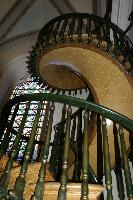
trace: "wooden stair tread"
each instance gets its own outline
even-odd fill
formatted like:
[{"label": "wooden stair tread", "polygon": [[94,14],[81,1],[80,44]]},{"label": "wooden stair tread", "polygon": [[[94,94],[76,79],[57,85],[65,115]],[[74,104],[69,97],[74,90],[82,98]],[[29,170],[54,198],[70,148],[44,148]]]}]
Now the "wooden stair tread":
[{"label": "wooden stair tread", "polygon": [[[34,193],[36,183],[38,178],[38,174],[41,164],[40,162],[35,162],[37,163],[33,163],[29,164],[28,169],[26,176],[26,183],[24,191],[24,199],[26,200],[30,200],[31,197]],[[53,200],[57,200],[58,192],[60,184],[59,182],[54,182],[54,180],[49,170],[49,164],[47,164],[46,171],[45,184],[44,199]],[[81,195],[81,183],[68,183],[67,186],[67,200],[72,199],[72,198],[75,200],[79,200]],[[103,190],[103,186],[101,185],[94,184],[90,184],[88,185],[89,191],[89,200],[96,199],[97,199],[100,194]],[[15,183],[20,171],[21,165],[19,165],[14,167],[13,167],[11,171],[10,181],[9,182],[8,189],[11,190],[14,188]],[[8,159],[8,157],[5,157],[5,162],[3,166],[5,166],[6,163]],[[4,172],[0,172],[0,178],[3,173]]]},{"label": "wooden stair tread", "polygon": [[[57,200],[58,192],[58,191],[60,184],[59,182],[46,182],[45,184],[44,199],[53,200]],[[67,200],[69,200],[73,198],[73,200],[80,200],[81,194],[81,183],[68,183],[67,186]],[[102,185],[90,184],[88,185],[89,191],[89,200],[99,199],[98,198],[99,196],[103,190],[103,186]],[[29,187],[28,186],[26,190],[25,188],[24,196],[26,200],[30,199],[31,195],[34,193],[35,185],[36,184],[30,184]]]},{"label": "wooden stair tread", "polygon": [[[28,170],[26,174],[26,186],[24,187],[29,187],[29,185],[36,182],[38,178],[38,175],[41,164],[40,162],[35,162],[37,163],[32,163],[28,165]],[[18,165],[18,166],[13,167],[11,171],[11,174],[9,182],[8,189],[13,189],[16,181],[16,179],[19,175],[20,170],[21,166],[22,165]],[[52,175],[49,170],[49,164],[47,164],[46,169],[46,174],[45,181],[54,181],[54,177],[53,179]],[[4,172],[0,172],[0,178],[1,176],[3,173]]]}]

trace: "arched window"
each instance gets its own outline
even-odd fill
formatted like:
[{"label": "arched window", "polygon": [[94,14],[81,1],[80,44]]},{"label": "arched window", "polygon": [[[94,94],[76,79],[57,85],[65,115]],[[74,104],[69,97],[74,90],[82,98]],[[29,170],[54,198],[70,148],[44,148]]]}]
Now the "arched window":
[{"label": "arched window", "polygon": [[[23,155],[31,132],[38,108],[39,104],[39,102],[35,101],[31,101],[30,106],[30,107],[26,121],[23,131],[21,145],[20,144],[20,149],[17,156],[17,160],[21,160],[21,159]],[[28,77],[26,82],[19,83],[15,88],[12,93],[10,98],[15,98],[13,97],[18,96],[24,94],[42,93],[46,92],[46,89],[41,87],[38,83],[39,82],[33,82],[33,79],[30,77]],[[19,129],[23,114],[24,114],[26,106],[26,102],[22,102],[19,104],[19,108],[16,115],[15,119],[13,123],[12,130],[10,133],[10,136],[11,140],[8,147],[8,153],[10,153],[13,143],[14,140]],[[33,153],[32,158],[33,161],[37,159],[37,154],[38,154],[42,131],[42,127],[44,126],[44,119],[46,107],[46,101],[44,101],[42,107],[39,120],[38,127],[37,127],[35,140],[36,145],[35,145]],[[11,113],[8,119],[9,123],[10,123],[13,116],[14,110],[15,110],[15,106],[14,106],[11,111]]]}]

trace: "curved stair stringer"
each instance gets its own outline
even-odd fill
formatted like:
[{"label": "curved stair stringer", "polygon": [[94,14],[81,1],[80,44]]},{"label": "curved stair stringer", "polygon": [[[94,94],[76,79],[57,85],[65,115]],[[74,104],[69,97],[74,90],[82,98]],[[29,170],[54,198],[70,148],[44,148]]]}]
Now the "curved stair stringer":
[{"label": "curved stair stringer", "polygon": [[[41,59],[38,61],[39,71],[41,73],[43,72],[43,68],[48,67],[49,69],[51,63],[53,64],[57,60],[65,65],[73,66],[75,71],[76,71],[84,77],[85,77],[96,102],[102,105],[118,112],[132,119],[133,119],[133,112],[132,108],[133,100],[133,81],[131,77],[120,63],[109,54],[93,46],[84,45],[80,44],[62,44],[64,45],[58,44],[60,45],[56,45],[52,48],[47,49]],[[89,150],[90,156],[90,164],[96,173],[97,159],[97,154],[96,156],[97,148],[97,141],[96,136],[91,145]],[[114,143],[112,135],[113,123],[110,121],[108,121],[108,132],[110,151],[111,164],[113,168],[115,163],[114,158],[115,158],[114,153]],[[129,136],[126,131],[125,138],[125,142],[128,150],[129,146]],[[63,76],[62,79],[63,81]],[[69,78],[68,79],[70,82]],[[96,133],[96,128],[95,131]]]}]

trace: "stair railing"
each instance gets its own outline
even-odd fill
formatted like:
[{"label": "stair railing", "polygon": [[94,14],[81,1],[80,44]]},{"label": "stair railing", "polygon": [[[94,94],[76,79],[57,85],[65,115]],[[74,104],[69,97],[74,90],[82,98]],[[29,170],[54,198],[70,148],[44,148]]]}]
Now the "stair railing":
[{"label": "stair railing", "polygon": [[[31,160],[32,153],[34,146],[34,142],[42,104],[43,101],[54,102],[62,103],[68,105],[67,114],[67,118],[65,131],[64,150],[62,164],[62,170],[59,190],[57,198],[58,200],[63,199],[67,199],[67,185],[69,181],[68,178],[68,160],[70,145],[71,116],[71,109],[74,105],[79,108],[84,109],[84,126],[83,130],[82,153],[82,167],[81,190],[81,199],[89,199],[89,190],[88,186],[89,182],[89,160],[88,129],[89,117],[92,112],[96,113],[100,117],[101,123],[102,145],[103,156],[104,164],[104,170],[105,180],[107,192],[107,199],[109,200],[113,199],[112,188],[112,184],[111,167],[109,149],[108,137],[107,126],[107,119],[112,120],[115,124],[114,129],[114,133],[117,130],[119,134],[119,138],[120,154],[126,185],[128,199],[133,199],[133,190],[132,179],[129,164],[126,146],[124,140],[125,129],[131,133],[133,130],[133,121],[126,117],[114,111],[100,105],[98,105],[90,101],[87,101],[63,95],[57,95],[49,93],[44,94],[24,95],[15,98],[9,101],[3,109],[1,116],[1,123],[4,131],[6,128],[6,121],[4,117],[6,110],[4,110],[8,107],[6,116],[8,116],[12,107],[16,105],[16,108],[20,102],[27,102],[24,114],[21,121],[19,130],[14,140],[10,155],[0,179],[0,199],[24,199],[24,190],[26,183],[26,176],[29,164]],[[8,189],[9,183],[11,176],[11,171],[13,167],[13,162],[16,155],[20,147],[21,138],[29,107],[32,101],[36,101],[40,102],[38,108],[36,116],[33,125],[32,129],[20,169],[20,173],[15,182],[14,189]],[[45,186],[46,166],[48,162],[49,148],[52,129],[52,123],[54,116],[54,107],[53,103],[51,103],[46,136],[45,143],[43,149],[40,169],[39,172],[34,193],[30,199],[43,199],[43,195],[45,191]],[[3,146],[3,142],[6,138],[10,137],[10,133],[7,137],[6,130],[1,137],[1,148],[7,148],[7,146]],[[0,152],[3,156],[5,154],[6,150]]]},{"label": "stair railing", "polygon": [[44,86],[49,87],[46,83],[42,82],[40,78],[40,74],[38,70],[38,60],[42,54],[47,53],[48,48],[54,48],[57,43],[60,47],[65,44],[66,46],[71,44],[72,45],[76,43],[80,46],[85,45],[89,47],[93,46],[104,51],[114,58],[118,60],[123,66],[126,70],[128,74],[132,75],[133,71],[132,65],[133,63],[133,45],[132,43],[126,34],[131,28],[133,23],[132,20],[132,13],[130,14],[129,19],[131,22],[128,28],[124,31],[117,26],[111,22],[109,17],[105,17],[103,18],[92,14],[84,13],[71,13],[62,15],[55,18],[50,21],[43,27],[38,36],[36,44],[33,46],[27,61],[29,73],[36,79],[39,80],[39,84],[43,84]]},{"label": "stair railing", "polygon": [[[75,154],[75,158],[71,159],[70,164],[69,162],[69,166],[70,168],[73,163],[74,165],[73,177],[72,180],[75,181],[80,181],[81,170],[82,166],[81,162],[82,158],[82,151],[80,147],[81,147],[83,139],[82,128],[82,118],[84,110],[79,108],[78,110],[71,115],[71,124],[70,143],[70,147],[74,154]],[[61,122],[57,123],[54,127],[54,131],[55,131],[51,154],[50,161],[50,169],[53,174],[55,179],[59,181],[61,169],[61,165],[60,164],[62,160],[63,151],[62,147],[64,144],[64,132],[63,130],[66,125],[67,118],[64,118],[64,121],[62,118]],[[89,120],[88,130],[89,134],[88,144],[90,144],[94,138],[93,131],[95,125],[94,123],[95,117],[94,113],[90,115],[88,120]],[[90,165],[89,166],[89,181],[93,182],[94,183],[98,183],[97,178]],[[63,115],[65,111],[63,106]]]}]

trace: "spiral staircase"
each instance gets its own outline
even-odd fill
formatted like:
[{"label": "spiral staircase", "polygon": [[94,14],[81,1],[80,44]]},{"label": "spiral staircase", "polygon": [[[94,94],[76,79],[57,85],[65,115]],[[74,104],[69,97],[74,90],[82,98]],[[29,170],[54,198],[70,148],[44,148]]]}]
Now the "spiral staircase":
[{"label": "spiral staircase", "polygon": [[[118,197],[121,200],[128,199],[133,200],[133,187],[131,173],[133,162],[133,113],[132,109],[133,105],[133,45],[127,35],[133,24],[133,13],[130,14],[129,19],[131,22],[128,28],[124,31],[111,22],[111,6],[112,1],[108,1],[108,7],[104,18],[99,17],[91,14],[79,13],[73,13],[67,14],[57,17],[46,24],[39,33],[37,40],[31,51],[27,59],[27,63],[29,72],[36,82],[36,79],[41,87],[45,87],[49,93],[39,94],[28,94],[13,98],[6,103],[1,112],[0,121],[0,136],[1,140],[0,147],[0,199],[12,199],[16,200],[27,199],[56,199],[61,200],[72,199],[102,199],[113,200],[114,196],[112,188],[116,186],[112,182],[112,172],[115,173],[117,185]],[[23,133],[27,118],[30,114],[31,102],[38,102],[37,110],[30,136],[24,137]],[[13,124],[19,110],[21,104],[24,104],[24,111],[22,115],[18,131],[13,128]],[[43,112],[45,102],[46,106],[43,126],[40,138],[36,140],[36,134],[41,114]],[[75,98],[78,92],[82,93],[84,90],[89,91],[89,96],[86,100]],[[18,155],[24,138],[26,142],[25,152],[22,157],[18,161]],[[58,116],[60,111],[60,116],[57,124],[53,126],[53,122]],[[10,140],[13,141],[12,148],[8,152]],[[103,185],[103,177],[105,177],[105,188]],[[106,197],[102,194],[106,188]],[[36,158],[32,158],[36,151]],[[54,135],[53,142],[50,141]],[[69,96],[65,94],[69,92]],[[126,184],[126,192],[124,188]]]}]

